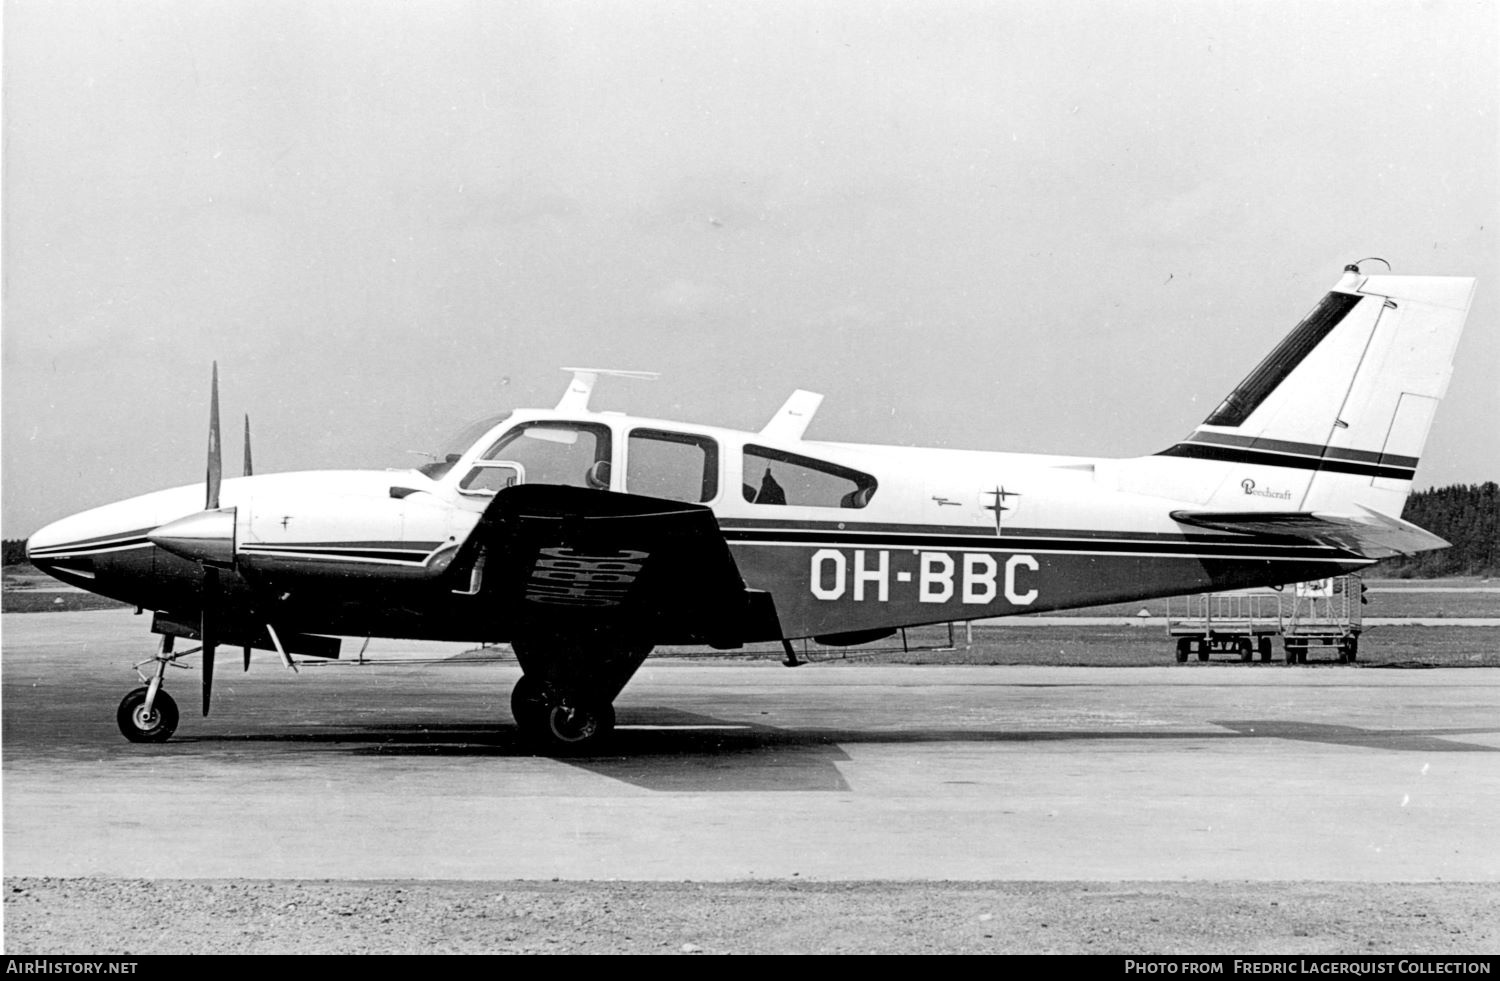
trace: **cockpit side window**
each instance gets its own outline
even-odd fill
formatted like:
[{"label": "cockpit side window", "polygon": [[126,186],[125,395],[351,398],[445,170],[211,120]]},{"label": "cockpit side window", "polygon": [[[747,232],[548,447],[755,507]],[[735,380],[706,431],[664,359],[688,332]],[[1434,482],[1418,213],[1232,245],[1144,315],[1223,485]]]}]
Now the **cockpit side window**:
[{"label": "cockpit side window", "polygon": [[862,508],[868,505],[878,486],[874,477],[843,466],[748,444],[745,448],[742,492],[745,500],[758,504],[846,508]]},{"label": "cockpit side window", "polygon": [[650,429],[633,429],[628,436],[626,490],[630,493],[689,503],[708,502],[718,493],[718,444],[713,440],[704,436]]},{"label": "cockpit side window", "polygon": [[519,464],[526,484],[550,484],[608,489],[611,452],[609,427],[597,424],[539,421],[521,424],[510,430],[485,451],[459,484],[462,490],[472,492],[493,492],[518,478],[515,468],[494,465],[500,463]]},{"label": "cockpit side window", "polygon": [[511,413],[505,413],[476,420],[464,426],[462,430],[448,440],[439,452],[433,455],[433,461],[419,467],[418,471],[435,481],[442,479],[483,434],[498,426]]}]

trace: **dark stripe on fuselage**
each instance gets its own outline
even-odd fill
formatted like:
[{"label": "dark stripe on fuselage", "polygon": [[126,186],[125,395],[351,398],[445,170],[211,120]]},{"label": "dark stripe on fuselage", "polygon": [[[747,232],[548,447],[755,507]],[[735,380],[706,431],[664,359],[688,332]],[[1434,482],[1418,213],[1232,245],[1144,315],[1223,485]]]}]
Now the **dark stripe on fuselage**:
[{"label": "dark stripe on fuselage", "polygon": [[359,559],[421,565],[426,562],[439,543],[406,543],[404,547],[379,546],[374,543],[369,547],[328,543],[315,544],[291,543],[280,544],[248,543],[239,547],[242,553],[258,555],[277,555],[318,560],[336,560]]},{"label": "dark stripe on fuselage", "polygon": [[30,559],[57,559],[65,557],[85,556],[126,549],[148,546],[152,544],[148,539],[142,536],[124,538],[118,537],[103,539],[90,539],[91,545],[82,542],[27,550]]},{"label": "dark stripe on fuselage", "polygon": [[1308,456],[1194,442],[1182,442],[1156,455],[1325,472],[1343,473],[1412,481],[1415,471],[1413,466],[1389,466],[1323,457]]},{"label": "dark stripe on fuselage", "polygon": [[1181,536],[1151,535],[1131,536],[1098,532],[1045,534],[1011,533],[986,537],[903,534],[897,536],[887,532],[852,532],[847,529],[828,528],[820,531],[798,530],[740,530],[724,528],[725,540],[732,545],[776,544],[875,549],[974,549],[1044,553],[1080,552],[1102,554],[1207,558],[1332,560],[1343,553],[1333,547],[1290,538],[1270,541],[1247,540],[1246,536]]},{"label": "dark stripe on fuselage", "polygon": [[[751,534],[769,530],[778,534],[807,531],[841,535],[869,533],[887,537],[895,535],[940,536],[956,540],[962,539],[981,546],[997,541],[997,532],[993,524],[973,526],[953,526],[863,522],[758,519],[720,519],[720,529],[726,534],[741,532]],[[1244,534],[1219,533],[1198,531],[1174,532],[1115,531],[1082,529],[1056,529],[1015,527],[1004,529],[1000,537],[1007,541],[1014,537],[1057,539],[1080,541],[1182,542],[1252,544]]]},{"label": "dark stripe on fuselage", "polygon": [[1195,432],[1186,439],[1185,443],[1216,445],[1311,457],[1317,459],[1331,459],[1385,466],[1417,468],[1419,458],[1378,452],[1258,437],[1249,437],[1235,434],[1201,431]]}]

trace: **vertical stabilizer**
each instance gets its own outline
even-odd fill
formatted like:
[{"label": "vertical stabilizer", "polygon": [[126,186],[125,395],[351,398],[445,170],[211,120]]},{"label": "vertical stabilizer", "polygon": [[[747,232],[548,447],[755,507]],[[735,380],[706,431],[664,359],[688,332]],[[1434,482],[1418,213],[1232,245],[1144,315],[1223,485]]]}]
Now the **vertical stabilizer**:
[{"label": "vertical stabilizer", "polygon": [[1446,391],[1456,347],[1472,298],[1474,279],[1465,277],[1363,276],[1351,265],[1343,278],[1188,438],[1160,455],[1213,462],[1221,469],[1212,491],[1197,498],[1216,507],[1240,510],[1268,509],[1356,513],[1361,506],[1398,517],[1408,495],[1438,400]]}]

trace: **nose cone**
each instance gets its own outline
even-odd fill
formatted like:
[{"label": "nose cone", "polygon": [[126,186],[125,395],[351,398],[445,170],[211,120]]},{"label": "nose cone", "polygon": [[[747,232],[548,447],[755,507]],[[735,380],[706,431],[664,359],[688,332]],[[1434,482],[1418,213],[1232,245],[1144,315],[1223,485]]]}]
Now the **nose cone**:
[{"label": "nose cone", "polygon": [[151,529],[144,527],[130,527],[135,522],[127,521],[122,524],[100,520],[96,510],[71,516],[49,524],[31,536],[26,543],[27,558],[34,564],[68,558],[89,556],[128,547],[140,547],[148,544],[146,533]]},{"label": "nose cone", "polygon": [[185,487],[129,499],[78,513],[49,524],[32,535],[27,542],[27,558],[40,569],[71,582],[87,586],[78,580],[91,578],[96,569],[128,560],[135,554],[150,554],[151,544],[147,536],[163,522],[197,510],[202,504],[202,485],[197,488]]},{"label": "nose cone", "polygon": [[150,547],[145,534],[149,529],[134,524],[129,515],[100,514],[103,508],[67,517],[46,526],[28,538],[26,549],[28,560],[39,569],[66,582],[91,587],[99,562]]}]

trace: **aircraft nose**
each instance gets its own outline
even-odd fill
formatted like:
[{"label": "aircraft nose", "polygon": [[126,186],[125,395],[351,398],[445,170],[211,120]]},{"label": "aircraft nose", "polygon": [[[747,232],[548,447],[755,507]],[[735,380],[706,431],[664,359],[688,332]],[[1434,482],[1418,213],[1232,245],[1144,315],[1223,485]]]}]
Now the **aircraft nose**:
[{"label": "aircraft nose", "polygon": [[27,559],[37,568],[55,577],[69,581],[68,576],[89,576],[93,574],[92,558],[79,552],[84,551],[84,539],[89,537],[75,515],[51,523],[36,532],[27,540],[25,548]]},{"label": "aircraft nose", "polygon": [[45,550],[61,543],[62,538],[58,531],[59,522],[53,522],[34,533],[28,538],[25,544],[25,553],[28,560],[35,559],[37,549]]},{"label": "aircraft nose", "polygon": [[26,557],[34,564],[55,554],[65,552],[73,546],[78,538],[75,516],[49,523],[29,537],[25,546]]},{"label": "aircraft nose", "polygon": [[132,509],[106,507],[78,513],[49,524],[30,536],[26,545],[27,558],[36,566],[50,572],[59,567],[83,571],[94,558],[126,549],[138,548],[149,544],[145,535],[150,529]]}]

